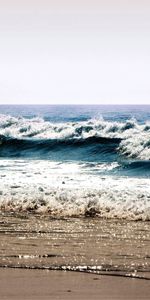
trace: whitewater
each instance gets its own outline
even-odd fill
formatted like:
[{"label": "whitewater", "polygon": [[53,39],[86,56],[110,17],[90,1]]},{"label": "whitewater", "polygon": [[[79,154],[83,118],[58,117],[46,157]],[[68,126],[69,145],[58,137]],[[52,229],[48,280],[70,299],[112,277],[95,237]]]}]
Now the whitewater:
[{"label": "whitewater", "polygon": [[78,106],[1,106],[0,113],[0,176],[1,180],[0,193],[0,211],[5,212],[17,212],[45,214],[57,217],[94,217],[149,221],[150,217],[150,123],[149,119],[150,113],[150,106],[132,107]]}]

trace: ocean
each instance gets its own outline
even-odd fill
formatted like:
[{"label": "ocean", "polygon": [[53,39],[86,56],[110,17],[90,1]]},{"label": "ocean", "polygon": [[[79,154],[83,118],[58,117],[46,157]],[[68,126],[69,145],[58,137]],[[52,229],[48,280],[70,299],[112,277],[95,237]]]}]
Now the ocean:
[{"label": "ocean", "polygon": [[0,105],[0,209],[1,213],[0,230],[1,238],[0,267],[42,268],[80,271],[137,276],[145,278],[150,274],[150,155],[150,106],[115,106],[87,105],[83,106],[75,105]]}]

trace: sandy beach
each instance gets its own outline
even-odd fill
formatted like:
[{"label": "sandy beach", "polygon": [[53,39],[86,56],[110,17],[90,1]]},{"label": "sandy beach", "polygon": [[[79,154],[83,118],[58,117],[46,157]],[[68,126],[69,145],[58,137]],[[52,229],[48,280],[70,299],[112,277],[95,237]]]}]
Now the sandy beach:
[{"label": "sandy beach", "polygon": [[[1,219],[0,234],[1,238],[0,257],[0,300],[30,300],[39,299],[43,300],[50,299],[76,299],[80,300],[87,299],[119,299],[138,300],[149,299],[150,281],[145,279],[129,278],[118,276],[111,276],[113,272],[115,275],[119,275],[140,276],[150,279],[149,266],[149,222],[127,222],[120,220],[108,220],[92,218],[90,219],[52,219],[47,216],[42,217],[31,215],[27,217],[5,214]],[[62,265],[82,270],[82,266],[88,266],[88,270],[99,266],[99,270],[96,274],[92,274],[80,272],[66,271],[61,270]],[[55,268],[55,265],[60,270],[39,270],[45,268]],[[19,269],[10,268],[13,266]],[[4,269],[2,266],[8,266]],[[103,273],[109,273],[109,276]]]},{"label": "sandy beach", "polygon": [[63,300],[72,299],[76,299],[80,300],[87,299],[103,299],[101,300],[108,299],[131,300],[138,299],[140,300],[145,299],[149,299],[150,284],[149,281],[137,279],[122,278],[122,277],[105,276],[90,274],[78,273],[59,271],[52,271],[11,269],[0,269],[0,300],[32,300],[37,299],[41,300],[54,299],[52,300],[59,299]]}]

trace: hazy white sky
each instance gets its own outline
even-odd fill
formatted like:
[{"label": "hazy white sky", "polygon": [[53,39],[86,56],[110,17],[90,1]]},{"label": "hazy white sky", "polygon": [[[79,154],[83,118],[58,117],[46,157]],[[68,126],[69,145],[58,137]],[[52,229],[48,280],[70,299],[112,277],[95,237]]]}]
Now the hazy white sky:
[{"label": "hazy white sky", "polygon": [[112,103],[121,104],[127,103],[138,104],[150,103],[150,2],[145,0],[74,0],[0,0],[0,104],[11,104],[15,103],[22,104],[26,103],[53,104],[71,103],[78,104],[108,104]]}]

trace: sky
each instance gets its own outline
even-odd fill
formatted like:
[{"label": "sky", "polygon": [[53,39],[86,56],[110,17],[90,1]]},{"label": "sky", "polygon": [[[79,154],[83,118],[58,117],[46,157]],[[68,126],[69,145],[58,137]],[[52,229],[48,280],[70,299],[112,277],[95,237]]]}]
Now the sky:
[{"label": "sky", "polygon": [[0,0],[0,104],[150,104],[150,2],[145,0],[42,0]]}]

